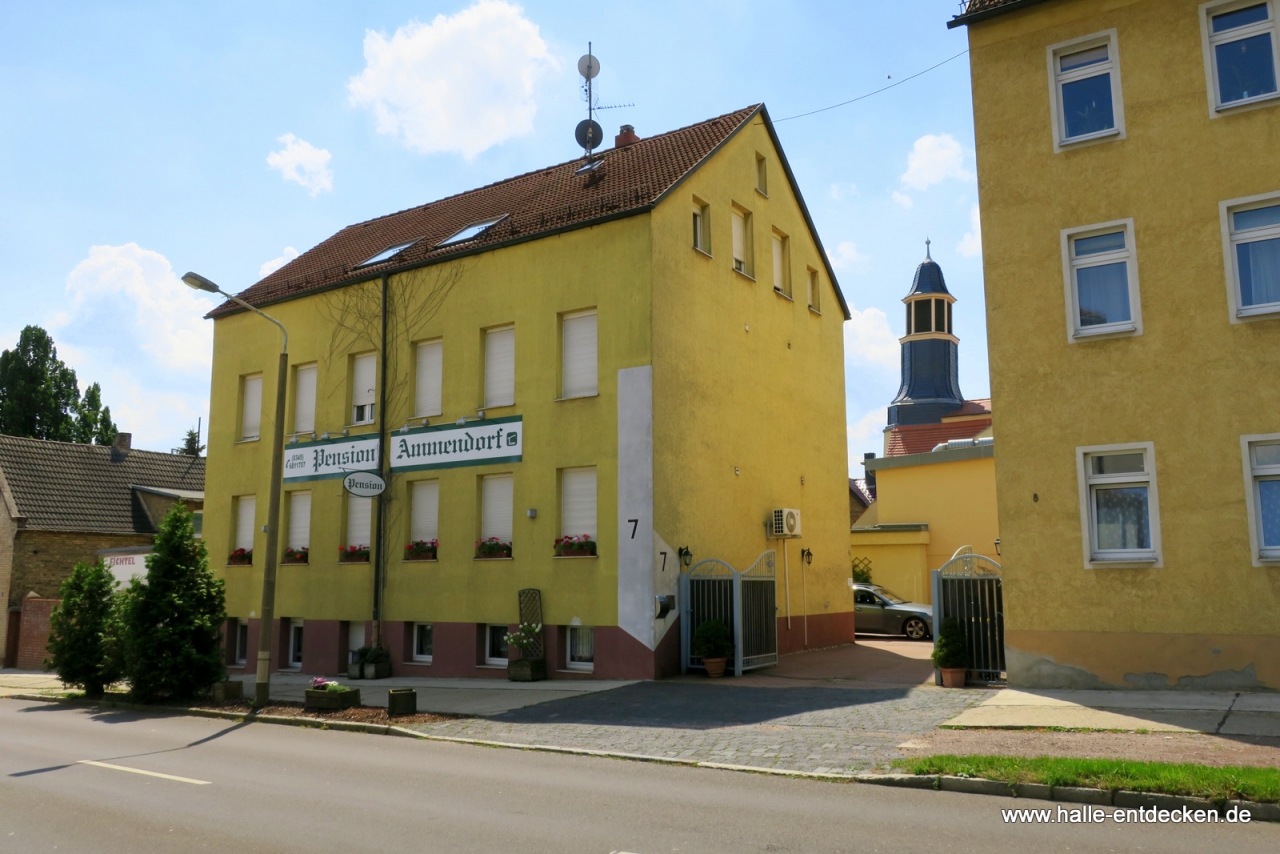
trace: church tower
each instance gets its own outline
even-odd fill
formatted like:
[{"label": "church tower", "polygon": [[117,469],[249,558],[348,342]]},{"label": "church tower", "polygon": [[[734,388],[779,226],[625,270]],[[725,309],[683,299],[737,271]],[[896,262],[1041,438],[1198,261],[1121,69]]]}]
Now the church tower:
[{"label": "church tower", "polygon": [[953,413],[965,404],[958,383],[958,340],[953,334],[952,311],[955,298],[948,292],[941,268],[931,257],[929,250],[930,241],[926,240],[926,258],[917,268],[911,290],[903,300],[906,307],[906,334],[901,340],[901,386],[888,411],[888,424],[890,428],[900,425],[939,423],[943,417]]}]

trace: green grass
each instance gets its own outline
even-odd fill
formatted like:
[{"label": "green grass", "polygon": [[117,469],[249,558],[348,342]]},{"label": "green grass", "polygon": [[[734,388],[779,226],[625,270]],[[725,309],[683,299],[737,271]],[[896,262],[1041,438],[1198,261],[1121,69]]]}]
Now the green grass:
[{"label": "green grass", "polygon": [[928,757],[895,760],[892,764],[897,769],[911,774],[964,776],[1014,783],[1038,783],[1059,786],[1075,786],[1193,796],[1215,800],[1238,799],[1262,802],[1280,802],[1280,769],[1269,767],[1211,766],[1118,760],[1041,757],[975,756],[936,755]]}]

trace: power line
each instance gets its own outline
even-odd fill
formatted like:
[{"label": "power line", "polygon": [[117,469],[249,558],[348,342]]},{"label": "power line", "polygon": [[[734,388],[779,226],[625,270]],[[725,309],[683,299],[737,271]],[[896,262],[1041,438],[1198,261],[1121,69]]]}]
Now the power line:
[{"label": "power line", "polygon": [[922,71],[874,91],[865,94],[846,101],[797,115],[773,120],[775,124],[781,122],[804,117],[827,111],[865,99],[893,88],[921,76],[950,62],[969,52],[967,49]]}]

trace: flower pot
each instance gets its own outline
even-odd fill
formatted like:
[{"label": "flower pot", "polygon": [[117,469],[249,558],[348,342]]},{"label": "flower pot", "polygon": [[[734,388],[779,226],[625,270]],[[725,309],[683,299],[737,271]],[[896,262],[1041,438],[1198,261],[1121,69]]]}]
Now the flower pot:
[{"label": "flower pot", "polygon": [[243,688],[245,684],[237,679],[213,683],[211,693],[214,703],[223,703],[242,700],[244,696]]},{"label": "flower pot", "polygon": [[702,661],[708,677],[718,678],[723,676],[726,668],[727,658],[703,658]]},{"label": "flower pot", "polygon": [[339,710],[354,707],[360,705],[360,689],[354,689],[344,691],[334,691],[305,689],[305,710]]},{"label": "flower pot", "polygon": [[543,680],[547,678],[546,659],[522,659],[508,661],[508,677],[510,681],[530,682]]},{"label": "flower pot", "polygon": [[393,688],[389,690],[388,703],[388,716],[417,714],[416,695],[416,690],[411,688]]},{"label": "flower pot", "polygon": [[351,662],[348,666],[348,679],[359,679],[363,677],[363,665],[357,662]]},{"label": "flower pot", "polygon": [[367,663],[363,664],[363,678],[368,679],[379,679],[391,677],[391,664],[388,660],[387,662]]},{"label": "flower pot", "polygon": [[942,678],[943,686],[947,688],[963,688],[965,684],[967,672],[967,668],[939,668]]}]

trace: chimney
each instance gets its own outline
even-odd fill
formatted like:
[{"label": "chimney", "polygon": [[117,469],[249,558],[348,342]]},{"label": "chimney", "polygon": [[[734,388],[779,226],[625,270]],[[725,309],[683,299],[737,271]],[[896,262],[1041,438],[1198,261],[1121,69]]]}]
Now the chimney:
[{"label": "chimney", "polygon": [[619,134],[615,138],[615,148],[621,148],[636,142],[641,138],[636,134],[633,126],[629,124],[625,124],[621,126]]},{"label": "chimney", "polygon": [[113,443],[113,448],[120,451],[126,451],[131,449],[131,433],[125,432],[118,432]]},{"label": "chimney", "polygon": [[[874,469],[866,469],[865,474],[865,481],[868,493],[874,501],[876,498],[876,477]],[[864,455],[864,467],[867,461],[872,460],[876,458],[876,453],[867,451]]]}]

